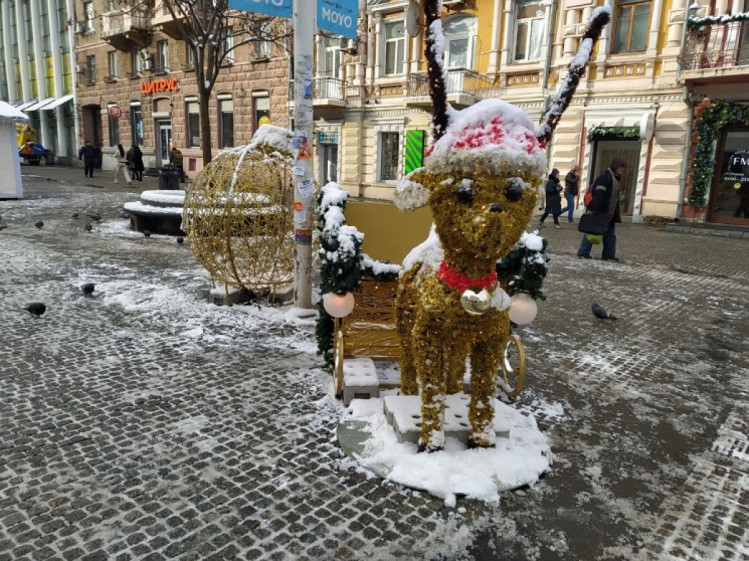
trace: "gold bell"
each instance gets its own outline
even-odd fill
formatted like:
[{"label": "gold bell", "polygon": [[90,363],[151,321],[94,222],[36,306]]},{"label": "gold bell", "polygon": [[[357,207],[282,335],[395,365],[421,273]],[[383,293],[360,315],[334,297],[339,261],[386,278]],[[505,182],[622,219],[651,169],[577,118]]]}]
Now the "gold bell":
[{"label": "gold bell", "polygon": [[470,289],[466,289],[461,296],[461,302],[462,306],[466,312],[472,315],[483,315],[491,306],[491,295],[489,291],[485,289],[481,289],[480,292],[476,292]]}]

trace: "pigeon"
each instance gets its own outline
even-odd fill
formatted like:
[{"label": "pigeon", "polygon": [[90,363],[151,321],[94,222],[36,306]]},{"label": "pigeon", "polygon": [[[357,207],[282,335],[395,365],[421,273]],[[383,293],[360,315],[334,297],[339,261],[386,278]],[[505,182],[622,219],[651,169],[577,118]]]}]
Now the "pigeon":
[{"label": "pigeon", "polygon": [[147,238],[149,238],[151,235],[151,231],[146,229],[142,231],[143,235]]},{"label": "pigeon", "polygon": [[89,222],[90,223],[86,223],[85,227],[84,227],[86,231],[91,232],[93,228],[92,224]]},{"label": "pigeon", "polygon": [[80,215],[79,211],[73,211],[71,215],[72,218],[75,219],[79,218]]},{"label": "pigeon", "polygon": [[93,293],[95,288],[95,284],[93,283],[86,283],[81,286],[81,289],[84,295],[89,296]]},{"label": "pigeon", "polygon": [[179,244],[183,244],[184,242],[184,238],[182,236],[178,236],[176,239],[177,243]]},{"label": "pigeon", "polygon": [[87,214],[90,218],[97,222],[101,220],[101,214],[97,212],[96,212],[92,214]]},{"label": "pigeon", "polygon": [[604,319],[617,320],[617,317],[613,315],[599,305],[593,302],[592,307],[592,311],[595,316],[600,319]]},{"label": "pigeon", "polygon": [[128,219],[130,218],[130,214],[128,212],[124,212],[124,211],[120,213],[120,218],[124,219]]},{"label": "pigeon", "polygon": [[42,229],[44,225],[43,221],[40,220],[35,223],[35,225],[38,229]]},{"label": "pigeon", "polygon": [[0,224],[0,230],[2,230],[8,227],[7,224],[1,223]]},{"label": "pigeon", "polygon": [[35,302],[30,304],[24,309],[29,312],[32,316],[39,317],[45,313],[46,309],[45,303]]}]

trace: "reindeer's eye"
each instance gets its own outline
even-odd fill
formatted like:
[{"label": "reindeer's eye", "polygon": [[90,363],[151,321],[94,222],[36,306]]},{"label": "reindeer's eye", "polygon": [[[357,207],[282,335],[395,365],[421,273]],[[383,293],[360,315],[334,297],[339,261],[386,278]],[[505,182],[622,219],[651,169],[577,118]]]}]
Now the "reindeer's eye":
[{"label": "reindeer's eye", "polygon": [[459,202],[466,204],[472,203],[474,196],[472,186],[474,181],[471,179],[464,178],[461,183],[460,187],[456,191],[456,196]]},{"label": "reindeer's eye", "polygon": [[523,186],[521,181],[516,179],[517,180],[511,180],[509,181],[504,193],[506,198],[511,202],[515,202],[519,201],[522,197],[523,193]]}]

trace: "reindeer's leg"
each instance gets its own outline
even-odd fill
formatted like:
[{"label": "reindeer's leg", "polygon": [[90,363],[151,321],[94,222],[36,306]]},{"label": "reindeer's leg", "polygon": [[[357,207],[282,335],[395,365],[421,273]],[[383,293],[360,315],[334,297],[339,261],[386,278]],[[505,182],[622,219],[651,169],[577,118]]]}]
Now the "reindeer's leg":
[{"label": "reindeer's leg", "polygon": [[455,394],[463,391],[463,381],[464,377],[468,350],[465,345],[453,344],[448,347],[445,351],[445,355],[447,378],[447,394]]},{"label": "reindeer's leg", "polygon": [[480,342],[472,348],[471,359],[471,396],[468,415],[470,424],[469,447],[493,447],[495,443],[495,434],[493,426],[494,410],[492,401],[496,393],[496,378],[502,357],[502,348],[497,337],[491,340]]},{"label": "reindeer's leg", "polygon": [[415,293],[414,286],[415,271],[409,271],[401,280],[398,285],[395,304],[396,308],[396,329],[400,340],[401,352],[400,368],[401,372],[401,382],[400,391],[401,395],[417,395],[418,389],[417,371],[414,361],[414,343],[412,339],[415,317],[414,309],[416,305],[417,294]]},{"label": "reindeer's leg", "polygon": [[414,363],[413,348],[413,344],[402,344],[401,349],[401,357],[400,364],[401,376],[400,395],[418,395],[418,389],[417,373]]},{"label": "reindeer's leg", "polygon": [[419,441],[419,450],[431,452],[442,450],[445,444],[444,427],[444,419],[446,392],[446,373],[443,358],[443,351],[433,339],[425,336],[416,337],[416,353],[415,362],[421,387],[422,416],[421,437]]}]

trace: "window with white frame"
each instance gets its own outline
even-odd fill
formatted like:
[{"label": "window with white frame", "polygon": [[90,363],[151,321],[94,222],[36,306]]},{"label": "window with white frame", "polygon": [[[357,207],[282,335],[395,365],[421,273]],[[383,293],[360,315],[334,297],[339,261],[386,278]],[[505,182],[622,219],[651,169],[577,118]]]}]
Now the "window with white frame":
[{"label": "window with white frame", "polygon": [[612,52],[617,53],[635,51],[644,51],[647,47],[647,41],[650,16],[651,0],[618,0],[616,7]]},{"label": "window with white frame", "polygon": [[219,112],[220,116],[219,123],[219,128],[220,148],[234,147],[233,113],[233,101],[230,96],[225,94],[219,97]]},{"label": "window with white frame", "polygon": [[108,51],[108,76],[109,80],[117,80],[118,76],[118,70],[117,51]]},{"label": "window with white frame", "polygon": [[167,40],[162,40],[157,42],[157,67],[159,71],[164,72],[168,72],[170,68],[169,46]]},{"label": "window with white frame", "polygon": [[93,32],[95,28],[94,18],[95,19],[94,5],[92,1],[88,1],[83,3],[84,21],[84,32]]},{"label": "window with white frame", "polygon": [[196,98],[186,98],[187,132],[186,136],[187,138],[186,147],[200,147],[200,133],[199,110],[199,105]]},{"label": "window with white frame", "polygon": [[195,54],[192,48],[188,42],[185,42],[186,50],[185,60],[186,60],[185,66],[185,70],[194,70],[196,65],[195,60]]},{"label": "window with white frame", "polygon": [[234,62],[234,54],[233,50],[234,44],[234,38],[232,34],[233,32],[232,28],[226,28],[223,32],[224,34],[224,38],[222,42],[222,54],[225,54],[225,57],[223,58],[222,65],[232,65]]},{"label": "window with white frame", "polygon": [[256,48],[255,54],[259,58],[271,57],[271,41],[267,39],[271,34],[271,21],[264,21],[259,24],[257,35],[258,39],[255,44]]},{"label": "window with white frame", "polygon": [[398,179],[400,139],[400,133],[388,131],[378,133],[378,175],[378,181],[395,181]]},{"label": "window with white frame", "polygon": [[320,46],[324,51],[320,61],[322,68],[319,69],[318,74],[321,76],[335,77],[341,79],[342,77],[342,52],[340,46],[340,40],[330,37],[323,37]]},{"label": "window with white frame", "polygon": [[402,75],[405,57],[405,44],[404,23],[401,19],[396,21],[385,21],[383,24],[383,34],[384,40],[381,63],[384,75]]},{"label": "window with white frame", "polygon": [[477,18],[469,15],[457,15],[445,20],[443,28],[445,39],[445,59],[447,68],[461,68],[474,69],[477,22]]},{"label": "window with white frame", "polygon": [[131,51],[131,73],[132,77],[139,77],[142,69],[142,60],[140,52],[140,48],[136,47]]},{"label": "window with white frame", "polygon": [[514,51],[514,61],[528,61],[539,60],[542,54],[541,49],[546,28],[544,0],[521,0],[517,2],[515,15],[516,25],[516,31]]}]

